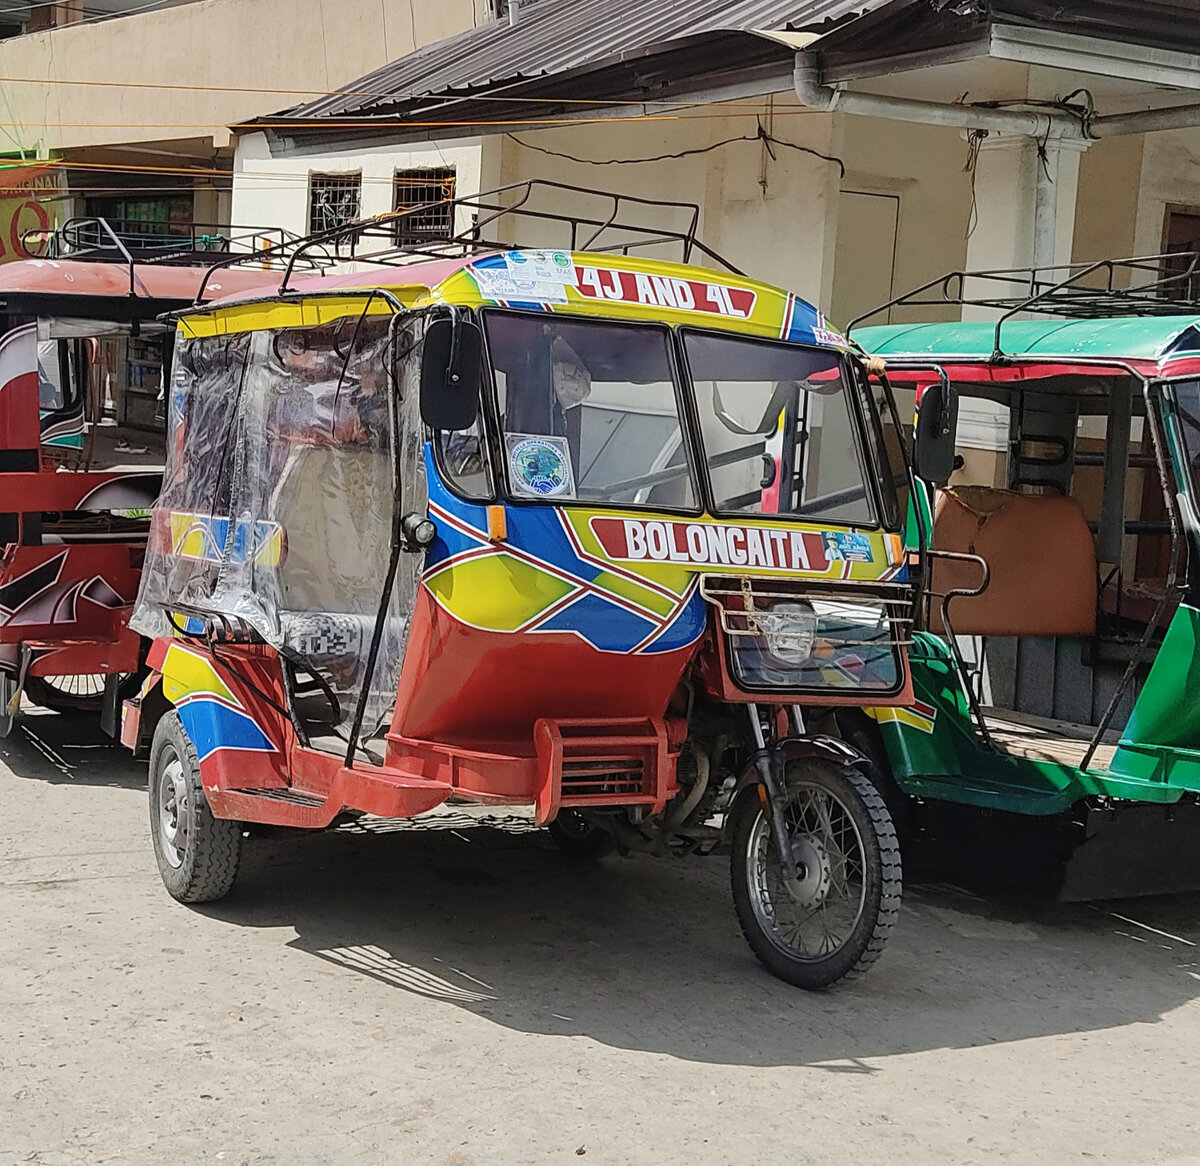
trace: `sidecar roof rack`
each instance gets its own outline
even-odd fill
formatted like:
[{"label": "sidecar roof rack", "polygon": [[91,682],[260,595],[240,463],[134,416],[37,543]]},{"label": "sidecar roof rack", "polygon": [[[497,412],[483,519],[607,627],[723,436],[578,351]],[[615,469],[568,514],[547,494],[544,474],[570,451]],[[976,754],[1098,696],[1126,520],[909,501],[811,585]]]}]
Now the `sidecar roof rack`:
[{"label": "sidecar roof rack", "polygon": [[[560,231],[563,239],[556,245],[540,241],[524,245],[570,250],[627,254],[650,247],[677,246],[680,262],[689,263],[698,254],[733,273],[745,274],[698,238],[700,207],[695,203],[651,199],[541,179],[530,179],[475,194],[423,203],[316,232],[278,249],[278,253],[262,252],[223,258],[212,270],[268,258],[286,260],[279,290],[285,293],[295,269],[316,255],[370,265],[401,266],[420,258],[431,259],[455,258],[519,247],[519,226],[532,222]],[[554,204],[564,202],[564,194],[600,199],[600,207],[591,213],[575,213]],[[430,211],[451,225],[442,234],[428,232]],[[646,219],[663,218],[665,210],[684,220],[684,226],[664,226]],[[538,194],[548,196],[543,205],[533,205]],[[465,217],[470,225],[457,228]]]},{"label": "sidecar roof rack", "polygon": [[852,320],[846,327],[847,336],[861,324],[896,307],[976,307],[997,311],[993,359],[1003,359],[1002,325],[1024,312],[1074,319],[1107,319],[1144,316],[1179,316],[1200,313],[1200,252],[1171,252],[1157,255],[1040,267],[950,272],[887,302]]},{"label": "sidecar roof rack", "polygon": [[[279,270],[303,237],[279,227],[229,226],[195,222],[166,222],[142,220],[113,220],[96,216],[78,216],[49,231],[31,230],[22,235],[22,246],[32,259],[102,263],[125,266],[129,275],[129,295],[136,298],[147,294],[137,275],[142,266],[212,268],[215,258],[235,259],[237,263],[250,262],[259,268]],[[310,247],[301,265],[314,272],[330,266],[336,261]],[[208,281],[207,273],[201,284],[201,296]]]}]

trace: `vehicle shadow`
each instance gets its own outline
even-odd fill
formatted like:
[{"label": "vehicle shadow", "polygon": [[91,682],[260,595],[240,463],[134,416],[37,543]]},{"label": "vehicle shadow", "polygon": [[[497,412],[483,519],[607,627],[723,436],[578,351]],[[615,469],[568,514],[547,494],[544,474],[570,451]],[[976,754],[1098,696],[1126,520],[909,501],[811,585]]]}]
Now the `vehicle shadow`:
[{"label": "vehicle shadow", "polygon": [[19,714],[8,737],[0,740],[0,760],[18,778],[52,783],[133,789],[146,788],[146,763],[136,759],[100,729],[98,713],[60,713],[25,707]]},{"label": "vehicle shadow", "polygon": [[1138,901],[1137,905],[1050,905],[981,899],[956,888],[926,885],[908,888],[901,920],[882,960],[864,978],[826,993],[804,993],[776,980],[760,968],[740,935],[729,894],[727,860],[618,858],[583,865],[558,854],[543,832],[515,834],[489,829],[334,833],[252,841],[238,886],[228,899],[201,910],[238,926],[295,928],[290,947],[406,992],[448,1002],[521,1032],[588,1037],[605,1045],[730,1065],[811,1065],[831,1072],[872,1073],[876,1058],[946,1047],[968,1047],[1159,1020],[1200,993],[1200,928],[1200,896]]}]

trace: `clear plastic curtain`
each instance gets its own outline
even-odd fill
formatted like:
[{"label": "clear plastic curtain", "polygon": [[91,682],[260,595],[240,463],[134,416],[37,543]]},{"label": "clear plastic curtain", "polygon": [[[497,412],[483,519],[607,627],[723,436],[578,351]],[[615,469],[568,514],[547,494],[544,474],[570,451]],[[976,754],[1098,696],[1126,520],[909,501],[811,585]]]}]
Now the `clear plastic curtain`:
[{"label": "clear plastic curtain", "polygon": [[[396,514],[393,441],[400,468],[400,513],[425,513],[427,500],[419,401],[419,365],[426,318],[363,314],[323,325],[186,340],[178,345],[172,390],[168,463],[133,625],[144,636],[170,632],[166,612],[180,604],[240,620],[289,657],[322,676],[338,696],[342,725],[352,720],[366,681],[368,655],[388,573]],[[407,631],[419,582],[422,557],[404,552],[385,609],[380,646],[365,705],[364,737],[382,725],[394,702]]]}]

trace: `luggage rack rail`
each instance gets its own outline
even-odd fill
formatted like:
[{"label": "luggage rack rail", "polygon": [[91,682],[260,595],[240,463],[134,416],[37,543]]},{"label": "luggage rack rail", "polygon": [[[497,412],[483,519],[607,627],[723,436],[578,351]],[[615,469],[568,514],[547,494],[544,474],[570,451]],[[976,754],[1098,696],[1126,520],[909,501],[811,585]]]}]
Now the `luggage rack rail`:
[{"label": "luggage rack rail", "polygon": [[[172,223],[133,219],[114,220],[93,216],[77,216],[49,231],[31,230],[22,235],[22,247],[31,258],[54,260],[78,260],[126,265],[129,273],[129,295],[138,296],[137,266],[211,266],[215,257],[229,256],[270,269],[281,270],[303,237],[282,228],[186,222]],[[302,265],[313,272],[331,266],[335,259],[309,247]]]},{"label": "luggage rack rail", "polygon": [[[347,223],[311,235],[259,256],[286,261],[279,292],[286,292],[295,270],[317,252],[336,259],[383,266],[401,266],[419,259],[447,259],[511,249],[521,244],[497,237],[494,229],[501,220],[533,221],[562,230],[561,250],[626,254],[649,247],[677,246],[680,262],[689,263],[696,253],[735,274],[745,274],[698,238],[700,207],[694,203],[657,200],[541,179],[530,179],[471,195],[438,200]],[[420,236],[414,225],[427,221],[431,211],[447,216],[451,225],[445,234]],[[600,201],[596,211],[575,213],[560,208],[564,195],[579,195]],[[637,211],[653,213],[674,211],[686,222],[677,228],[637,220]],[[213,271],[257,259],[252,255],[229,256],[213,266]],[[470,225],[458,230],[455,225],[464,214]],[[548,196],[549,205],[535,205],[537,195]],[[405,225],[413,228],[411,237],[405,238]]]},{"label": "luggage rack rail", "polygon": [[1039,267],[949,272],[872,309],[848,323],[846,335],[865,322],[896,307],[971,307],[992,309],[1001,313],[995,322],[994,360],[1003,360],[1002,325],[1024,312],[1074,319],[1088,319],[1136,316],[1200,315],[1200,252],[1171,252],[1156,255]]}]

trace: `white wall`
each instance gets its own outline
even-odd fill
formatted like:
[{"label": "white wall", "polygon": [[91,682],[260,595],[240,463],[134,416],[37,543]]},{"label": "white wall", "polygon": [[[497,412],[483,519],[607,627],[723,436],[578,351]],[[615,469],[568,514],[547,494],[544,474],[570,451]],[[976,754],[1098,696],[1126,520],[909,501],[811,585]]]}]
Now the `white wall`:
[{"label": "white wall", "polygon": [[[478,139],[466,139],[442,146],[432,143],[400,147],[384,145],[371,148],[331,152],[318,156],[272,157],[265,134],[257,133],[240,138],[235,152],[232,215],[233,224],[282,227],[301,235],[308,234],[309,212],[309,177],[311,173],[361,173],[361,212],[364,218],[393,210],[393,177],[397,170],[455,166],[459,190],[470,193],[479,189],[481,152]],[[458,225],[464,229],[470,224],[463,222]]]},{"label": "white wall", "polygon": [[[816,153],[775,145],[773,158],[757,140],[729,140],[756,134],[758,101],[681,109],[674,118],[610,120],[448,142],[337,151],[322,155],[271,157],[263,134],[242,138],[235,159],[233,221],[307,230],[309,172],[361,171],[364,216],[392,209],[392,175],[396,169],[455,165],[460,193],[536,178],[700,206],[700,238],[750,275],[787,287],[829,311],[835,323],[968,263],[973,196],[965,139],[959,130],[803,111],[790,94],[776,96],[764,122],[772,136]],[[1079,159],[1078,199],[1063,213],[1063,240],[1073,237],[1076,260],[1158,252],[1167,205],[1200,205],[1200,130],[1096,142]],[[977,175],[974,248],[1001,245],[1006,220],[992,213],[992,204],[1005,202],[987,157]],[[508,219],[496,228],[500,242],[564,247],[570,240],[563,227]],[[573,193],[553,193],[534,205],[605,217],[606,202]],[[626,213],[647,223],[684,228],[687,210],[631,207]],[[893,322],[956,318],[958,309],[949,306],[894,310]],[[678,258],[678,249],[663,247],[661,258]],[[646,163],[633,160],[679,154]]]},{"label": "white wall", "polygon": [[[699,204],[701,240],[746,274],[787,288],[807,299],[826,303],[831,289],[839,172],[836,164],[785,146],[773,145],[774,159],[758,140],[730,140],[756,135],[757,122],[746,102],[679,110],[677,118],[645,121],[609,121],[519,134],[501,139],[501,181],[542,178],[649,198]],[[791,96],[775,100],[776,113],[764,120],[775,137],[829,156],[838,148],[836,119],[827,115],[782,112],[796,103]],[[630,207],[628,213],[648,223],[681,228],[687,224],[687,211]],[[560,205],[594,212],[603,204],[580,196],[563,195]],[[583,164],[536,152],[532,146],[607,164]],[[679,259],[679,250],[663,247],[660,257]],[[666,155],[687,155],[650,162],[631,161]],[[546,242],[565,243],[561,234],[552,240],[547,232]],[[692,262],[715,264],[695,254]]]},{"label": "white wall", "polygon": [[[845,117],[841,151],[848,170],[840,185],[848,214],[837,235],[831,314],[839,328],[858,315],[964,264],[971,213],[971,178],[963,169],[968,147],[959,130],[858,117]],[[948,318],[944,308],[901,308],[868,321],[875,324]]]},{"label": "white wall", "polygon": [[1200,129],[1158,133],[1146,136],[1142,161],[1140,196],[1138,201],[1135,238],[1135,252],[1140,255],[1158,254],[1162,249],[1165,215],[1169,206],[1200,207]]},{"label": "white wall", "polygon": [[101,22],[69,26],[0,42],[0,91],[16,125],[12,134],[28,152],[46,154],[77,147],[191,139],[221,148],[228,144],[228,124],[277,111],[343,85],[424,45],[474,26],[480,18],[477,0],[205,0]]}]

